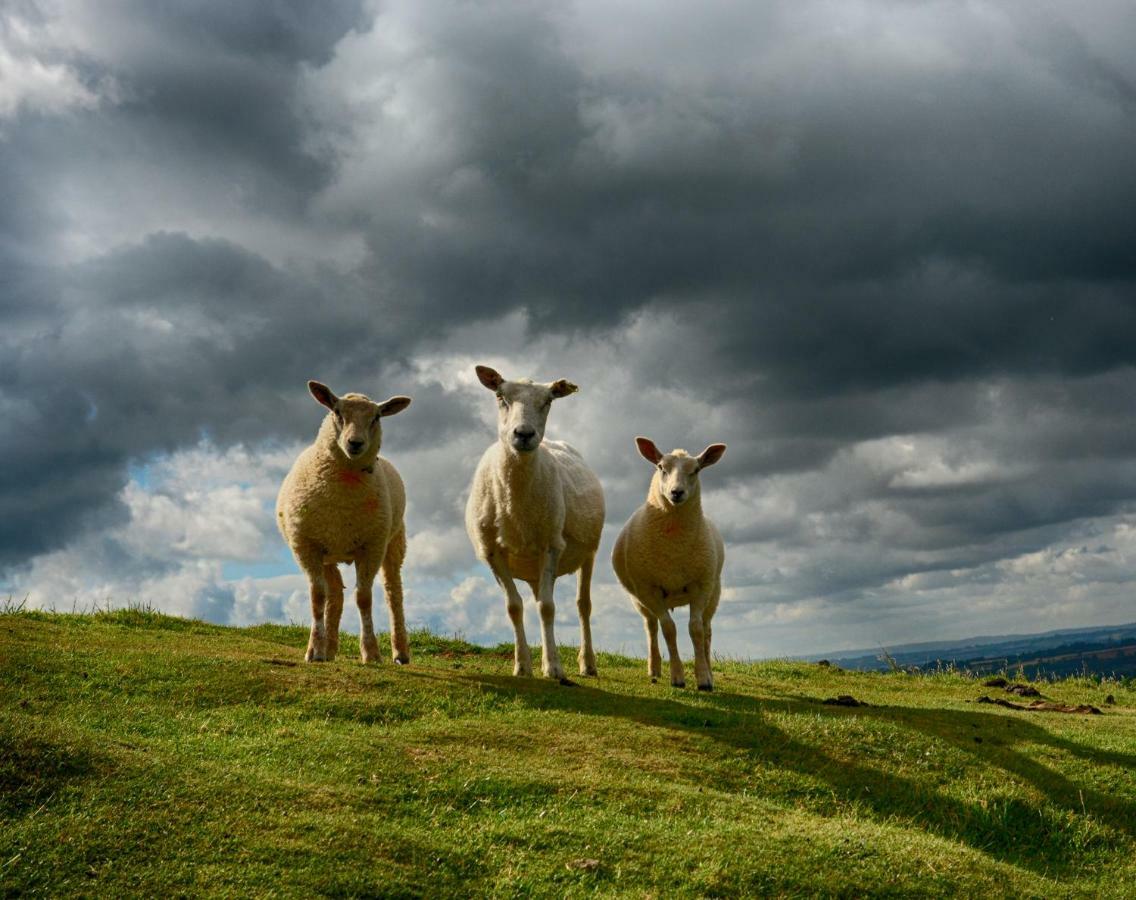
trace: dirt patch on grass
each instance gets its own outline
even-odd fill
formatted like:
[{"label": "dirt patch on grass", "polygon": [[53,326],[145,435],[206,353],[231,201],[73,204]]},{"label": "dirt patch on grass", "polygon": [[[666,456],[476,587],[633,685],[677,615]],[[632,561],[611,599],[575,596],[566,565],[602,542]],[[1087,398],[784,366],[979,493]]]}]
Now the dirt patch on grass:
[{"label": "dirt patch on grass", "polygon": [[1023,705],[999,698],[993,698],[983,695],[977,699],[977,703],[992,704],[1019,711],[1044,711],[1077,714],[1084,714],[1099,715],[1103,714],[1099,708],[1089,705],[1069,705],[1043,700],[1034,701],[1027,705]]}]

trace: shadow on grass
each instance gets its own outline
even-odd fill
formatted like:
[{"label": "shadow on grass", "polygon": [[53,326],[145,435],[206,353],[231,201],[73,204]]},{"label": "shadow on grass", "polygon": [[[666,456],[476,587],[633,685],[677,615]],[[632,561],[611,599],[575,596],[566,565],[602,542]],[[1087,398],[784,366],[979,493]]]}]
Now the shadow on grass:
[{"label": "shadow on grass", "polygon": [[65,785],[84,779],[104,776],[114,768],[109,758],[97,754],[90,748],[75,742],[64,742],[56,735],[45,736],[32,732],[18,732],[14,724],[0,720],[0,814],[22,815],[47,802]]},{"label": "shadow on grass", "polygon": [[[719,743],[758,765],[788,770],[824,782],[838,800],[866,810],[879,821],[898,818],[923,831],[969,845],[1000,860],[1043,872],[1084,866],[1086,853],[1108,849],[1136,835],[1136,804],[1081,786],[1014,748],[1032,743],[1065,751],[1092,762],[1136,771],[1136,755],[1095,750],[1054,735],[1040,725],[991,713],[889,706],[846,709],[829,707],[805,697],[763,700],[727,694],[699,695],[696,703],[679,699],[626,696],[584,684],[568,689],[544,681],[471,673],[458,678],[506,695],[529,707],[628,720],[646,726],[693,733]],[[984,765],[999,769],[1043,795],[1050,803],[1033,803],[992,789],[991,796],[972,803],[939,790],[934,782],[891,773],[856,760],[836,757],[776,726],[766,714],[775,711],[838,719],[850,715],[891,724],[900,731],[915,731],[950,743]],[[786,699],[792,699],[798,707],[786,709]],[[432,678],[431,673],[417,672],[418,677]],[[1089,809],[1095,822],[1083,813]]]}]

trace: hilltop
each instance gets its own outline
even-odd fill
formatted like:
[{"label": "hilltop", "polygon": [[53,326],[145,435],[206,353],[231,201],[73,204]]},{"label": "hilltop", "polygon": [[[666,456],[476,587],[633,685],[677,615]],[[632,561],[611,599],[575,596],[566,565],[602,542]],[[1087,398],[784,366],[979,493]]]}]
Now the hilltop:
[{"label": "hilltop", "polygon": [[[1099,707],[1101,715],[1026,712],[975,701],[1009,696],[965,675],[852,672],[806,662],[716,663],[713,695],[648,683],[642,661],[601,653],[598,677],[570,687],[511,676],[511,648],[486,649],[420,632],[412,637],[413,666],[362,667],[351,635],[334,664],[302,665],[306,629],[266,625],[238,630],[129,609],[85,616],[12,611],[0,617],[0,893],[19,894],[393,895],[702,896],[751,894],[812,895],[1131,896],[1136,890],[1136,690],[1131,682],[1077,678],[1035,685],[1056,703]],[[822,703],[842,694],[867,704],[854,707]]]}]

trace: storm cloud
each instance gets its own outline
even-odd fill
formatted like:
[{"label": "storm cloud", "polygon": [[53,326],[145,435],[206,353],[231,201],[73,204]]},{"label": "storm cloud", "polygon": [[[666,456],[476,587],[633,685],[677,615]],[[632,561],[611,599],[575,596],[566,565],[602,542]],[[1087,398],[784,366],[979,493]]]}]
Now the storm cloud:
[{"label": "storm cloud", "polygon": [[[228,622],[303,615],[268,507],[289,455],[313,434],[321,413],[303,389],[307,377],[377,396],[410,393],[415,405],[389,427],[385,450],[406,474],[410,499],[409,618],[486,641],[507,638],[499,604],[463,540],[459,510],[476,457],[493,436],[489,399],[471,374],[484,361],[511,375],[573,378],[584,390],[556,406],[549,431],[581,446],[609,494],[608,543],[645,491],[648,472],[633,450],[635,434],[696,451],[719,439],[730,449],[707,477],[707,505],[728,538],[727,593],[716,634],[731,652],[772,654],[957,633],[1129,620],[1136,504],[1136,249],[1136,13],[1126,4],[891,3],[856,3],[433,3],[248,4],[16,3],[0,14],[0,585],[46,606],[149,594],[167,608]],[[636,619],[605,570],[599,575],[597,640],[638,650]],[[246,539],[211,540],[235,521]]]}]

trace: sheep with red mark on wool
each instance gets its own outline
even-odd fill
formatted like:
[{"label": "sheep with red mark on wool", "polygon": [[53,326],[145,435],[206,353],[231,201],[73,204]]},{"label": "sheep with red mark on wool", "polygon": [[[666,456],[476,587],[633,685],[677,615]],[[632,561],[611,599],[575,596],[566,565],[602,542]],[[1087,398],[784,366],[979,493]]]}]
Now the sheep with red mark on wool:
[{"label": "sheep with red mark on wool", "polygon": [[374,578],[381,571],[390,620],[392,657],[399,664],[410,663],[410,654],[404,618],[401,570],[407,547],[404,519],[406,501],[403,483],[393,464],[378,455],[382,444],[381,418],[402,412],[411,402],[410,397],[394,396],[379,404],[362,394],[350,393],[338,398],[326,385],[309,380],[309,392],[328,410],[314,442],[300,454],[283,482],[277,501],[277,525],[309,581],[312,621],[305,661],[313,662],[333,660],[338,650],[340,621],[345,589],[338,567],[341,562],[356,565],[356,602],[360,613],[362,662],[379,661],[379,651],[372,620],[372,595]]}]

